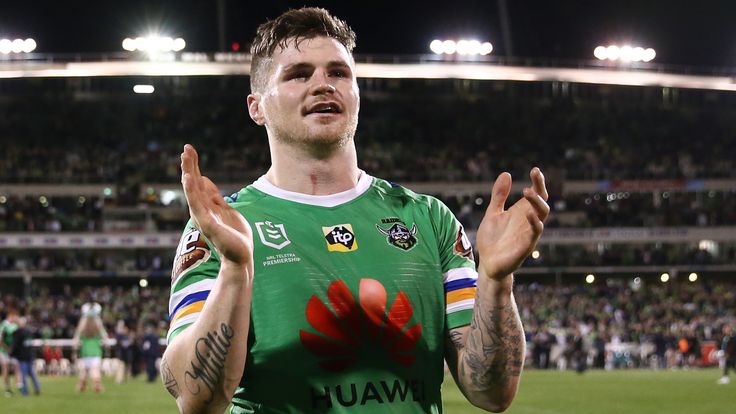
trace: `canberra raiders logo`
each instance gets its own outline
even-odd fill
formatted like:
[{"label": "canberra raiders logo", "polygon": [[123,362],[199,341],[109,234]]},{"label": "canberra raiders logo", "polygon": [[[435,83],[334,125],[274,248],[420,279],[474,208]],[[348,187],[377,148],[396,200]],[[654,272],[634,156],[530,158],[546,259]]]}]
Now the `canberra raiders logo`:
[{"label": "canberra raiders logo", "polygon": [[380,232],[386,236],[388,244],[406,251],[412,249],[417,243],[417,238],[415,237],[417,233],[417,227],[415,223],[410,230],[399,218],[387,218],[381,220],[383,224],[389,224],[393,223],[390,228],[386,229],[378,225],[375,226]]}]

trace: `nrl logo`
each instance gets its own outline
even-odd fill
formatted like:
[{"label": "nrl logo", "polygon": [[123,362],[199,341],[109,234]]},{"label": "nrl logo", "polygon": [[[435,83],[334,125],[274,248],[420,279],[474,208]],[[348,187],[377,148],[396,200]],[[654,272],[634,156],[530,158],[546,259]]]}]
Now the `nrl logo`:
[{"label": "nrl logo", "polygon": [[291,243],[287,235],[283,224],[275,224],[269,221],[263,222],[255,222],[260,241],[265,245],[279,250]]},{"label": "nrl logo", "polygon": [[417,244],[417,240],[415,236],[417,232],[416,224],[413,224],[411,230],[407,228],[405,224],[394,219],[384,219],[383,222],[393,222],[393,224],[390,228],[385,229],[376,224],[376,229],[387,237],[387,243],[402,250],[407,251],[413,248]]}]

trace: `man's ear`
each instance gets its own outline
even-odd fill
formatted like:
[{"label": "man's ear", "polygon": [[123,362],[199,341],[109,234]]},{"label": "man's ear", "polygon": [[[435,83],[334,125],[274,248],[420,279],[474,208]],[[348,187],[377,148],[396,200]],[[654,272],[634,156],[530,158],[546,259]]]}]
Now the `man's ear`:
[{"label": "man's ear", "polygon": [[261,106],[262,95],[257,93],[258,94],[249,94],[247,97],[247,101],[248,111],[250,116],[257,125],[263,126],[265,123],[265,118]]}]

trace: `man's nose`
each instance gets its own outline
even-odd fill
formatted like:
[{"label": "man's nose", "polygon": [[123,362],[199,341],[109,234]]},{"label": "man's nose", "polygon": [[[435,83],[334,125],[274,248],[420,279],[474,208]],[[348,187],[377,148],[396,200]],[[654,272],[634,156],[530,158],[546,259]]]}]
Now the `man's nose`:
[{"label": "man's nose", "polygon": [[333,93],[337,90],[333,83],[333,79],[324,71],[318,71],[313,74],[312,80],[313,83],[311,91],[312,95],[329,94]]}]

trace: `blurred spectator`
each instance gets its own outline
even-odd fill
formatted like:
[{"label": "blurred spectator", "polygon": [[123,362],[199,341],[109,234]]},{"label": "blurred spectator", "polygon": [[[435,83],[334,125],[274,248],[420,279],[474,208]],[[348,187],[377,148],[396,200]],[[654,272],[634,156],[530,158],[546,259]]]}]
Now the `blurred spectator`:
[{"label": "blurred spectator", "polygon": [[33,362],[33,352],[31,346],[27,343],[31,338],[31,334],[27,326],[27,320],[25,316],[18,318],[18,327],[13,334],[13,345],[10,353],[11,357],[16,358],[20,366],[21,378],[21,384],[20,391],[22,395],[28,396],[28,379],[30,376],[34,389],[35,395],[40,395],[40,387]]}]

